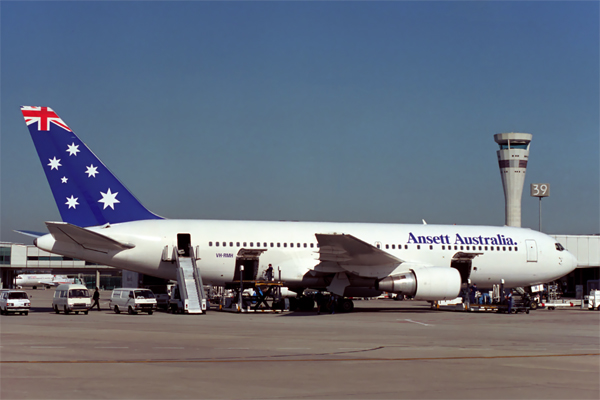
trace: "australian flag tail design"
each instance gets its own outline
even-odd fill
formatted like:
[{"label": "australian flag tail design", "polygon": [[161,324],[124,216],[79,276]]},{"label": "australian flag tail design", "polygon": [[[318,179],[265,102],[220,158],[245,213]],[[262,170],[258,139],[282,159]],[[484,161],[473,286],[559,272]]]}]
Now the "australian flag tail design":
[{"label": "australian flag tail design", "polygon": [[140,220],[161,218],[148,210],[142,205],[60,118],[51,108],[24,106],[21,109],[61,215],[64,222],[83,227]]}]

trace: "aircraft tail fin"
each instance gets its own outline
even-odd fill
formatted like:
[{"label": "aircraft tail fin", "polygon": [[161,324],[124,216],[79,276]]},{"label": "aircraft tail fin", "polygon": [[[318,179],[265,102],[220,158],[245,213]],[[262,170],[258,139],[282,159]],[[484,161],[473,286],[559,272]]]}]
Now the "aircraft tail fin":
[{"label": "aircraft tail fin", "polygon": [[21,109],[26,122],[63,221],[78,226],[84,227],[140,220],[161,218],[144,207],[60,118],[51,108],[24,106]]}]

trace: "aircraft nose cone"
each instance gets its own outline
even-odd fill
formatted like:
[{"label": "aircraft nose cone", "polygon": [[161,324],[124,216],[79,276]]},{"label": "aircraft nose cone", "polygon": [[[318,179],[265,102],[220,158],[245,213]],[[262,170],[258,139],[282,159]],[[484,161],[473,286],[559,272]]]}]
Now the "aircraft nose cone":
[{"label": "aircraft nose cone", "polygon": [[576,257],[572,253],[568,252],[569,257],[569,261],[573,269],[577,268],[578,264],[578,261]]}]

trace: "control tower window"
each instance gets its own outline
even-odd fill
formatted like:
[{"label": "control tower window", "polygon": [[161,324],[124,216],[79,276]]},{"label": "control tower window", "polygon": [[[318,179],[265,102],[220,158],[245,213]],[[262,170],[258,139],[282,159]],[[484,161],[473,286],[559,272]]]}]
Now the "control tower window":
[{"label": "control tower window", "polygon": [[500,144],[500,149],[502,150],[509,149],[509,148],[508,144]]},{"label": "control tower window", "polygon": [[527,150],[527,144],[511,144],[510,147],[512,149],[520,149]]}]

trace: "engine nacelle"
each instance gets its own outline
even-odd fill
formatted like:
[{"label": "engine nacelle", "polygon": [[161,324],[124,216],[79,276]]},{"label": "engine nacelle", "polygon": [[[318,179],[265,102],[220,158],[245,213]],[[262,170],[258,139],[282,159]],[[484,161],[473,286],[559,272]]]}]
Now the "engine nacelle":
[{"label": "engine nacelle", "polygon": [[386,277],[378,282],[377,288],[383,291],[411,296],[418,300],[426,300],[430,301],[439,300],[453,299],[457,297],[461,289],[461,280],[460,273],[455,268],[443,267],[426,267],[408,271],[404,273]]}]

